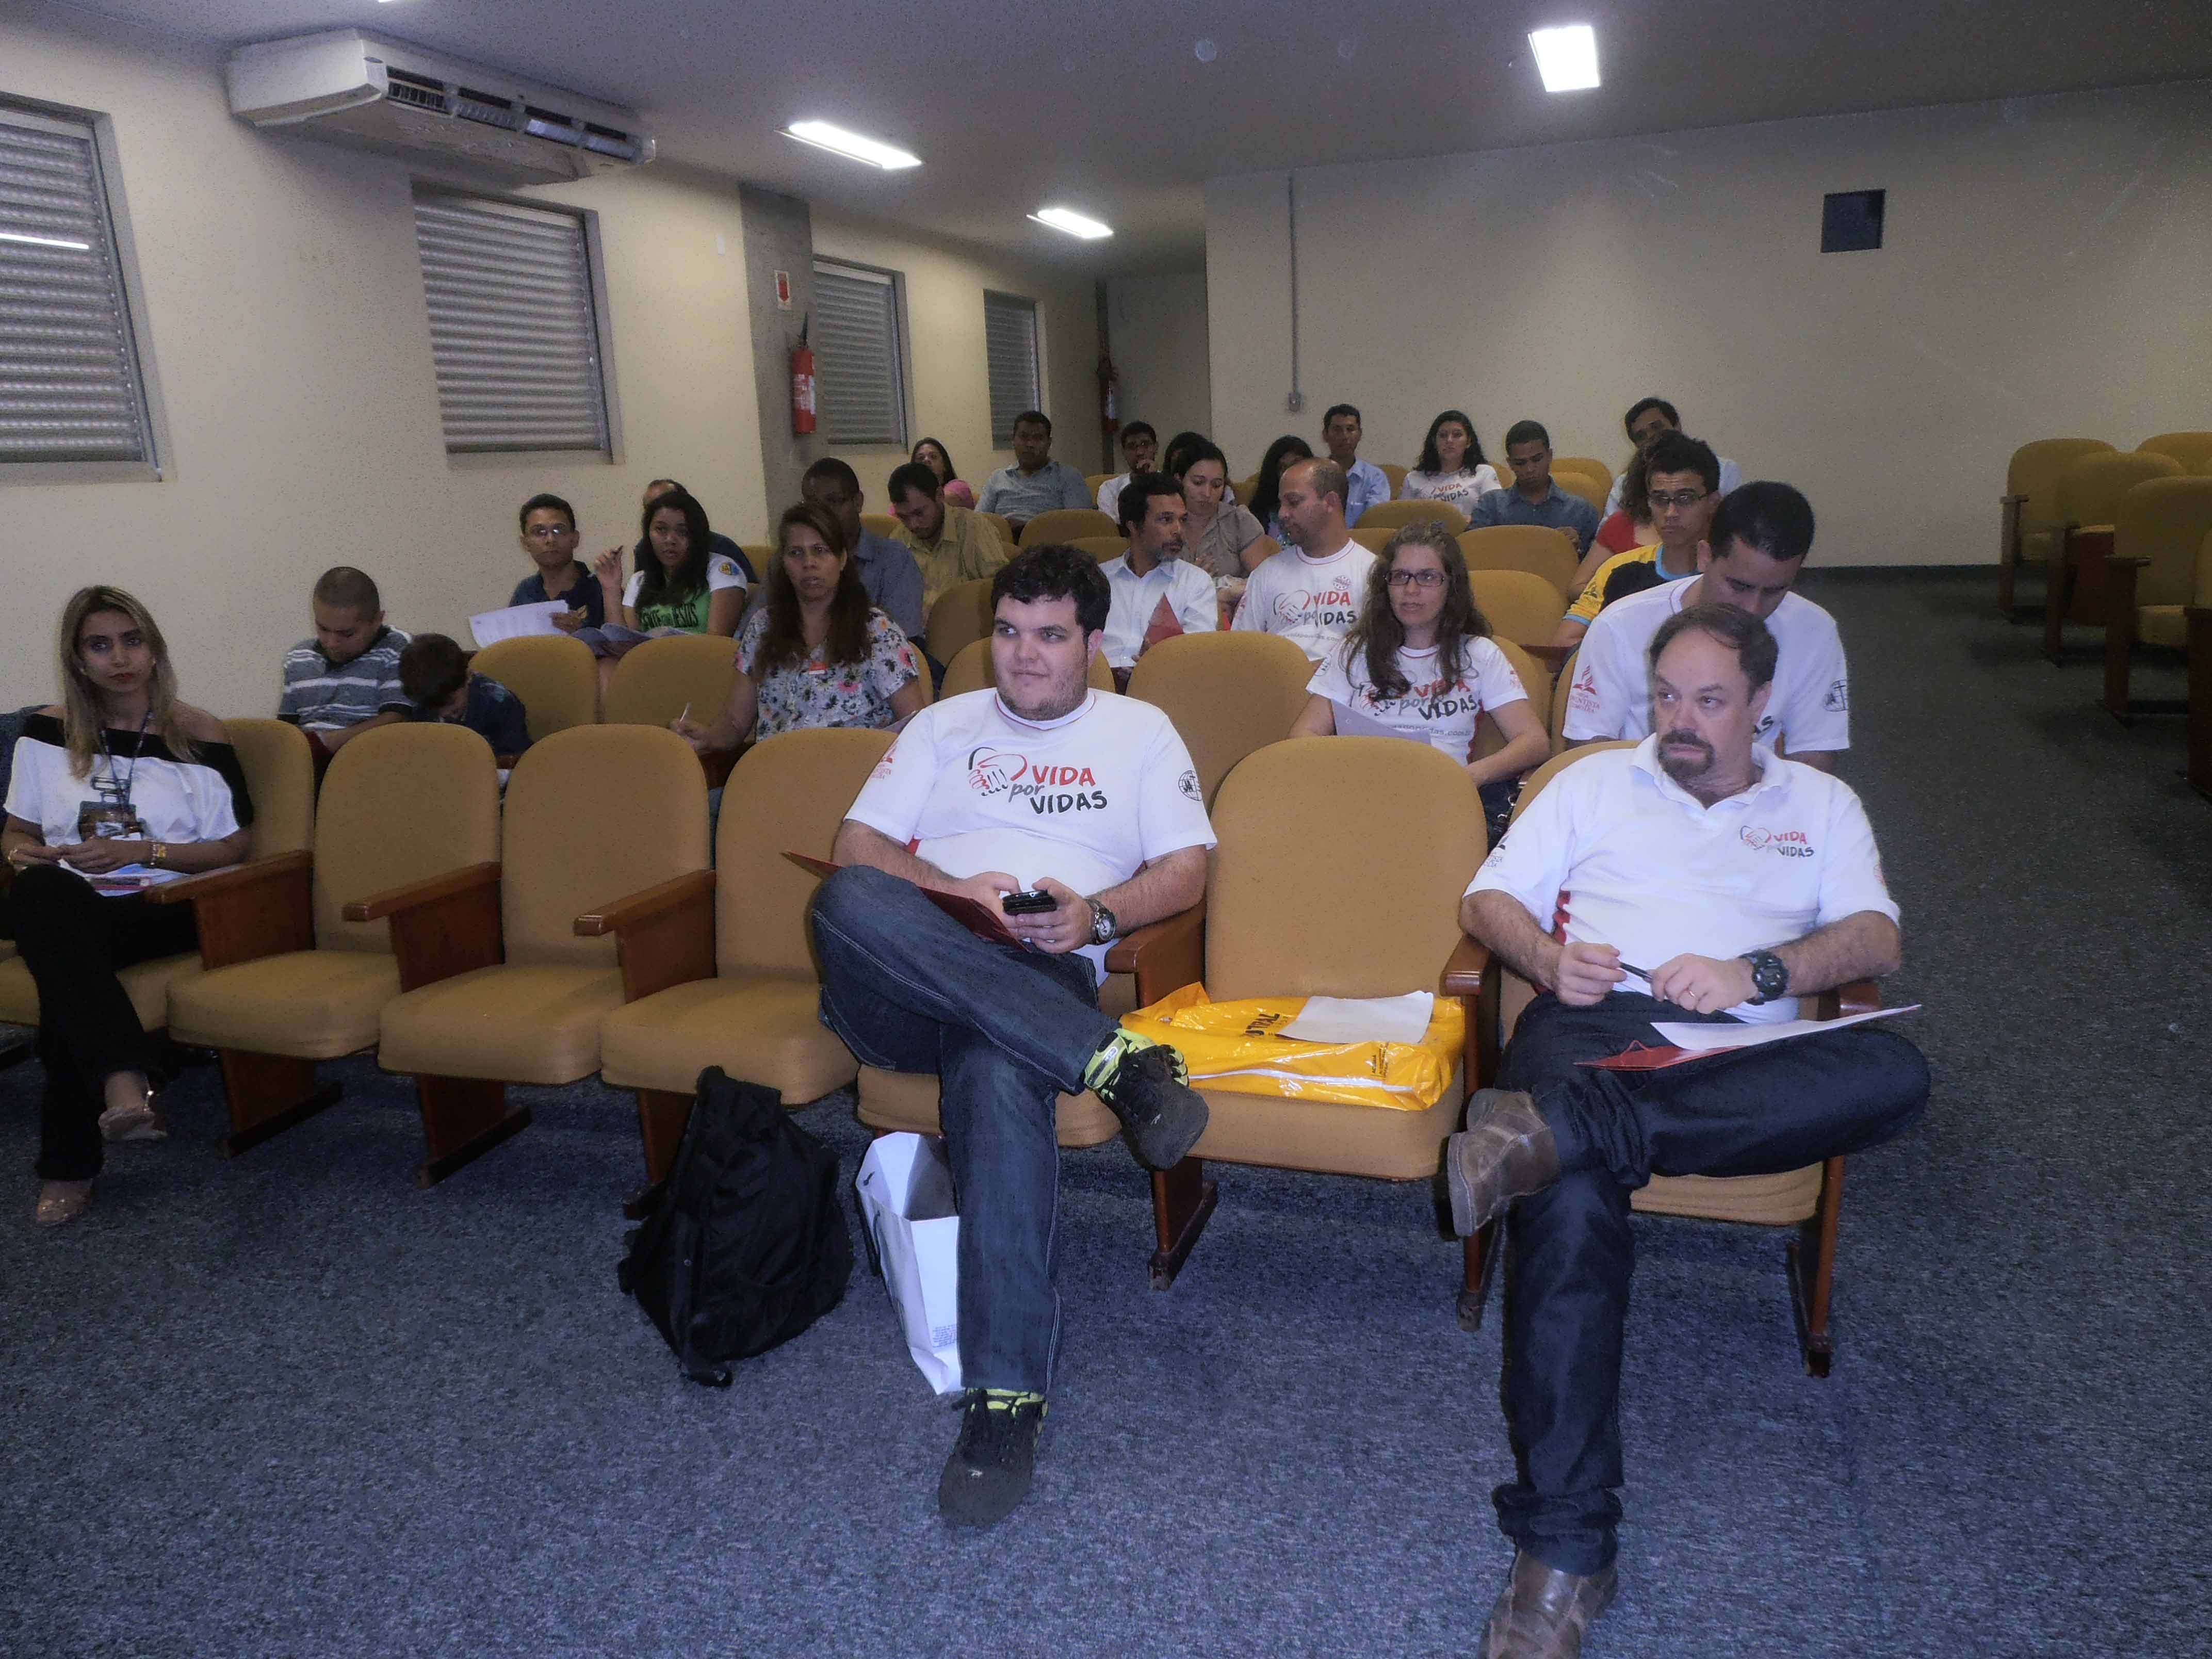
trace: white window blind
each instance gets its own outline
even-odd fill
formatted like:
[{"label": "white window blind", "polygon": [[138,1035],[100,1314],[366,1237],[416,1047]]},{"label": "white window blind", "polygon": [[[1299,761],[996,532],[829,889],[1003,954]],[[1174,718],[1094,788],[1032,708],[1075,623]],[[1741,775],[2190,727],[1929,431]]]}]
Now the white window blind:
[{"label": "white window blind", "polygon": [[835,445],[904,447],[908,444],[895,278],[889,272],[818,260],[814,264],[814,301],[808,342],[816,356],[816,385],[821,432]]},{"label": "white window blind", "polygon": [[93,130],[88,124],[0,107],[0,465],[39,462],[150,462],[153,459],[144,394]]},{"label": "white window blind", "polygon": [[994,447],[1003,448],[1012,445],[1014,422],[1020,414],[1041,407],[1036,329],[1036,303],[1032,300],[986,291],[984,297],[985,321],[992,439]]},{"label": "white window blind", "polygon": [[415,196],[415,215],[446,446],[449,453],[550,450],[611,451],[599,343],[584,221],[577,215],[424,190]]}]

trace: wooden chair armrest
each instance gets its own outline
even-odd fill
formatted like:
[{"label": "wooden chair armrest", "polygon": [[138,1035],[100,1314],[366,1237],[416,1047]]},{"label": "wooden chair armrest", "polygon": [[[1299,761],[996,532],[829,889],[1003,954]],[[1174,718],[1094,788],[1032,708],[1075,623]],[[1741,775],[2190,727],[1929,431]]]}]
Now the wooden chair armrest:
[{"label": "wooden chair armrest", "polygon": [[198,901],[250,890],[311,868],[311,854],[299,849],[192,876],[147,890],[143,896],[150,905],[164,905]]},{"label": "wooden chair armrest", "polygon": [[1444,967],[1441,980],[1441,989],[1443,995],[1469,998],[1480,995],[1492,957],[1488,948],[1462,933]]},{"label": "wooden chair armrest", "polygon": [[341,913],[345,920],[359,922],[379,920],[499,884],[502,866],[497,862],[486,862],[464,867],[343,905]]},{"label": "wooden chair armrest", "polygon": [[1149,1006],[1172,991],[1204,980],[1204,899],[1184,911],[1145,926],[1112,942],[1104,960],[1108,972],[1133,972],[1137,977],[1139,1006]]},{"label": "wooden chair armrest", "polygon": [[313,947],[311,854],[301,849],[187,878],[150,890],[145,896],[154,904],[191,902],[203,966],[210,970]]},{"label": "wooden chair armrest", "polygon": [[1867,979],[1850,982],[1818,994],[1814,998],[1815,1010],[1813,1018],[1822,1020],[1832,1019],[1849,1015],[1876,1012],[1883,1006],[1878,981]]},{"label": "wooden chair armrest", "polygon": [[616,901],[574,919],[574,932],[579,937],[601,937],[636,927],[674,908],[713,898],[716,885],[716,872],[711,869],[694,871]]},{"label": "wooden chair armrest", "polygon": [[2000,497],[2000,506],[2018,506],[2025,503],[2028,498],[2026,494],[2007,494]]}]

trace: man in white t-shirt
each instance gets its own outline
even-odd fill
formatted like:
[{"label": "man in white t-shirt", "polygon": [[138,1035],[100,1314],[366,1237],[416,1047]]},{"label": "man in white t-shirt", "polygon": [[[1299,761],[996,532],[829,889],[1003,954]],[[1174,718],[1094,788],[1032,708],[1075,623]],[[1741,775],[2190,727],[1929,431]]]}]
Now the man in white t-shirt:
[{"label": "man in white t-shirt", "polygon": [[[1175,1051],[1125,1031],[1097,1006],[1106,945],[1120,934],[1188,909],[1203,896],[1212,836],[1198,776],[1182,740],[1158,708],[1086,686],[1109,607],[1106,580],[1090,555],[1063,545],[1028,549],[993,577],[994,689],[931,704],[914,717],[853,803],[835,841],[839,870],[823,884],[811,915],[823,968],[820,1018],[866,1066],[939,1076],[941,1119],[959,1199],[957,1320],[964,1403],[962,1431],[939,1480],[939,1510],[956,1523],[990,1524],[1026,1496],[1060,1327],[1053,1273],[1058,1181],[1056,1098],[1091,1088],[1121,1120],[1140,1162],[1163,1170],[1180,1162],[1203,1132],[1208,1114]],[[931,901],[941,894],[998,917],[1012,939],[990,943]],[[1043,895],[1044,908],[1001,902],[1015,893]]]},{"label": "man in white t-shirt", "polygon": [[1351,538],[1345,518],[1346,473],[1331,460],[1308,459],[1285,468],[1281,474],[1277,518],[1288,546],[1251,571],[1232,623],[1233,630],[1278,633],[1297,643],[1310,660],[1319,662],[1359,618],[1376,556]]},{"label": "man in white t-shirt", "polygon": [[1568,765],[1533,801],[1478,872],[1462,903],[1464,930],[1539,988],[1502,1056],[1498,1088],[1479,1091],[1444,1156],[1455,1226],[1464,1236],[1508,1213],[1504,1399],[1517,1474],[1492,1494],[1502,1529],[1517,1547],[1512,1574],[1492,1614],[1489,1651],[1570,1654],[1611,1598],[1623,1468],[1616,1398],[1632,1261],[1629,1200],[1652,1175],[1780,1173],[1870,1148],[1905,1131],[1925,1107],[1929,1073],[1917,1048],[1884,1026],[1856,1026],[1716,1054],[1672,1068],[1619,1072],[1589,1065],[1638,1047],[1668,1046],[1652,1021],[1729,1024],[1792,1019],[1802,997],[1896,969],[1901,955],[1897,919],[1863,810],[1846,784],[1753,743],[1772,687],[1778,642],[1747,610],[1708,605],[1669,618],[1651,647],[1652,737]]},{"label": "man in white t-shirt", "polygon": [[1121,527],[1130,545],[1128,553],[1102,566],[1112,596],[1103,647],[1107,661],[1124,681],[1157,626],[1165,632],[1215,631],[1218,628],[1219,604],[1212,574],[1184,559],[1186,510],[1182,486],[1173,478],[1153,471],[1133,474],[1116,499]]},{"label": "man in white t-shirt", "polygon": [[1649,645],[1668,618],[1701,605],[1719,605],[1741,609],[1767,623],[1781,657],[1757,737],[1806,764],[1832,772],[1835,753],[1849,747],[1849,679],[1844,655],[1834,620],[1823,608],[1792,592],[1812,544],[1814,516],[1803,495],[1785,483],[1759,480],[1726,496],[1714,513],[1708,540],[1698,549],[1698,577],[1664,584],[1607,605],[1591,622],[1576,659],[1563,734],[1569,744],[1645,736],[1652,728],[1648,662]]}]

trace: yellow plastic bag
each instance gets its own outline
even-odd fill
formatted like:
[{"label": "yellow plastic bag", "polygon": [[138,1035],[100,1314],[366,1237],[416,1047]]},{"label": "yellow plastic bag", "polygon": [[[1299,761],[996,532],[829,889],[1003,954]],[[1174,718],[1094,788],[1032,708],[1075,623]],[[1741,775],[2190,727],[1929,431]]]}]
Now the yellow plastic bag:
[{"label": "yellow plastic bag", "polygon": [[1439,1100],[1461,1056],[1466,1014],[1459,999],[1437,996],[1426,1031],[1417,1046],[1376,1041],[1346,1044],[1314,1043],[1274,1035],[1304,1010],[1304,997],[1264,998],[1213,1003],[1200,985],[1192,984],[1121,1018],[1125,1029],[1177,1048],[1185,1058],[1193,1084],[1204,1089],[1413,1111],[1426,1110]]}]

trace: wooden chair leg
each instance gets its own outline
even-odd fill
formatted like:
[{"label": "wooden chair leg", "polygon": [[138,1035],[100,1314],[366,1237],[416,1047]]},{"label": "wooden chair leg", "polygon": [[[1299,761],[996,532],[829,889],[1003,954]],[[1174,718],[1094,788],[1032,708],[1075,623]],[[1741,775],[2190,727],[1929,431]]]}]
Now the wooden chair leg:
[{"label": "wooden chair leg", "polygon": [[2019,559],[2021,535],[2020,519],[2021,498],[2007,496],[2001,501],[2001,531],[1998,569],[1998,602],[2000,615],[2008,622],[2016,620],[2015,586]]},{"label": "wooden chair leg", "polygon": [[2189,782],[2201,793],[2212,798],[2212,607],[2189,606],[2185,611],[2188,648],[2187,675],[2187,775]]},{"label": "wooden chair leg", "polygon": [[532,1117],[527,1106],[507,1109],[504,1084],[482,1079],[418,1076],[416,1081],[428,1157],[416,1169],[416,1183],[423,1188],[435,1184],[529,1125]]},{"label": "wooden chair leg", "polygon": [[223,1157],[234,1157],[323,1110],[340,1099],[342,1090],[335,1082],[319,1085],[314,1060],[228,1048],[218,1050],[232,1127],[220,1145]]},{"label": "wooden chair leg", "polygon": [[2130,699],[2130,659],[2137,633],[2136,588],[2141,561],[2115,557],[2106,560],[2106,610],[2105,618],[2104,705],[2107,712],[2125,724],[2133,711]]},{"label": "wooden chair leg", "polygon": [[1456,1298],[1456,1318],[1462,1329],[1471,1334],[1479,1331],[1483,1321],[1491,1279],[1494,1276],[1498,1256],[1502,1254],[1497,1220],[1492,1221],[1463,1241],[1463,1281]]},{"label": "wooden chair leg", "polygon": [[1217,1183],[1205,1177],[1203,1160],[1187,1157],[1168,1171],[1154,1171],[1152,1178],[1158,1247],[1151,1258],[1149,1266],[1151,1286],[1158,1291],[1170,1288],[1213,1212],[1218,1197]]},{"label": "wooden chair leg", "polygon": [[2063,645],[2063,625],[2071,607],[2075,586],[2075,566],[2069,538],[2062,538],[2047,567],[2047,586],[2044,623],[2043,653],[2052,665],[2062,664]]},{"label": "wooden chair leg", "polygon": [[646,1184],[624,1199],[624,1215],[631,1220],[641,1219],[647,1207],[652,1189],[670,1175],[694,1103],[694,1096],[677,1092],[641,1089],[636,1091],[641,1141],[647,1171]]},{"label": "wooden chair leg", "polygon": [[1807,1375],[1826,1378],[1830,1373],[1832,1349],[1830,1315],[1844,1162],[1841,1156],[1826,1159],[1819,1206],[1788,1245],[1788,1267],[1801,1353]]}]

